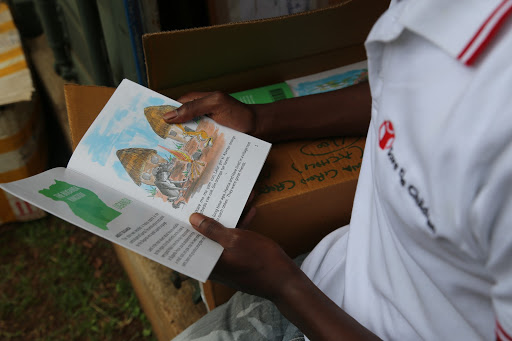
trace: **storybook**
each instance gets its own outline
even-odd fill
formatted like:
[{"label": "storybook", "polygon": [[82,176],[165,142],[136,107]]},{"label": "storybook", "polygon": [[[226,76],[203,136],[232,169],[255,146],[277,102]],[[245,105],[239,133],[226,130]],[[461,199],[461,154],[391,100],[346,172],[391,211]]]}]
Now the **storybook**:
[{"label": "storybook", "polygon": [[0,185],[2,189],[60,218],[197,280],[206,281],[223,250],[220,245],[203,236],[191,227],[188,220],[191,213],[198,212],[211,217],[228,227],[235,227],[271,147],[269,143],[220,125],[206,116],[181,124],[167,124],[161,116],[182,104],[126,79],[121,83],[77,146],[66,168],[55,168],[29,178]]}]

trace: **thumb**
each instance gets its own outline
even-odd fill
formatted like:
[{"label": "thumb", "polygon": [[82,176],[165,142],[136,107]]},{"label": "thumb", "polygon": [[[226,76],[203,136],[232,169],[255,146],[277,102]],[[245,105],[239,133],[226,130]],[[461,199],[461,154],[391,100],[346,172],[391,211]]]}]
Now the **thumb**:
[{"label": "thumb", "polygon": [[227,229],[221,224],[215,220],[202,214],[194,213],[190,216],[189,220],[193,228],[199,232],[206,237],[215,241],[222,245],[223,238]]},{"label": "thumb", "polygon": [[190,110],[187,110],[186,105],[184,104],[178,108],[168,112],[164,113],[162,117],[166,123],[170,124],[175,123],[180,123],[187,122],[191,120],[195,117],[194,112]]},{"label": "thumb", "polygon": [[212,107],[211,98],[209,101],[208,98],[207,93],[191,93],[191,94],[183,96],[179,99],[184,103],[179,107],[171,111],[164,114],[163,117],[166,123],[172,124],[173,123],[180,123],[187,122],[199,116],[203,116],[211,111]]}]

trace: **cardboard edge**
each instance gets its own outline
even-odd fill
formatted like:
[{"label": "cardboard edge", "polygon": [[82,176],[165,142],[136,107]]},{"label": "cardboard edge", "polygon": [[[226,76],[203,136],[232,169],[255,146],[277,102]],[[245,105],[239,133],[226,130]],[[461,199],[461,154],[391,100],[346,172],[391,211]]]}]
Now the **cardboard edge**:
[{"label": "cardboard edge", "polygon": [[64,95],[67,114],[69,126],[70,128],[70,133],[72,145],[72,150],[74,150],[75,149],[77,145],[76,138],[74,131],[74,119],[73,119],[71,114],[70,113],[74,111],[74,108],[72,107],[72,103],[75,103],[71,100],[70,95],[71,97],[69,88],[70,89],[76,87],[77,87],[77,85],[68,83],[69,84],[64,84]]},{"label": "cardboard edge", "polygon": [[[262,19],[257,19],[219,24],[211,25],[217,28],[221,28],[228,27],[244,25],[251,25],[255,23],[268,22],[276,21],[280,21],[284,18],[290,18],[306,16],[320,12],[326,12],[332,10],[333,8],[346,6],[349,3],[356,1],[357,0],[347,0],[342,3],[336,4],[321,8],[310,10],[306,12],[295,13],[293,14],[285,15]],[[161,31],[163,32],[147,33],[143,35],[143,39],[160,35],[165,35],[172,31]],[[199,31],[205,29],[202,27],[193,27],[195,28],[190,28],[175,30],[180,32]]]},{"label": "cardboard edge", "polygon": [[[112,95],[116,88],[106,86],[84,85],[74,84],[70,83],[64,85],[64,95],[71,137],[72,139],[72,148],[73,152],[88,128],[84,130],[79,127],[77,120],[79,119],[81,110],[78,106],[78,100],[73,96],[78,96],[78,93],[84,92],[82,90],[86,89],[86,91],[107,91],[111,92],[108,98]],[[101,103],[101,108],[98,106],[99,111],[90,116],[94,118],[89,125],[93,122],[101,111],[101,110],[108,101],[108,99],[103,103]],[[81,136],[77,136],[82,132]]]},{"label": "cardboard edge", "polygon": [[[248,21],[242,21],[219,25],[155,33],[144,35],[143,42],[146,59],[155,61],[146,66],[149,88],[160,92],[166,89],[171,89],[187,82],[196,82],[206,78],[218,78],[224,74],[237,74],[245,70],[276,64],[277,62],[288,61],[300,56],[306,57],[363,43],[370,29],[372,24],[387,7],[387,3],[358,1],[350,0],[343,3],[320,9],[285,16]],[[203,59],[195,57],[191,59],[186,58],[183,54],[173,48],[173,44],[195,43],[198,37],[211,37],[210,42],[222,42],[218,47],[219,51],[214,58]],[[246,48],[234,54],[231,48],[230,39],[239,39],[241,35],[249,34],[251,38],[262,30],[277,30],[279,34],[271,39],[264,40],[258,39],[258,43],[251,44],[245,43]],[[302,42],[302,47],[293,53],[288,53],[289,49],[282,49],[271,53],[262,51],[261,44],[269,44],[274,47],[282,45],[282,38],[292,33],[295,40]],[[258,51],[258,61],[251,57],[247,61],[243,60],[235,66],[229,67],[222,73],[218,73],[219,61],[221,66],[234,65],[230,62],[235,56],[242,58],[255,55],[252,51]],[[360,20],[354,23],[356,27],[351,34],[341,34],[351,29],[350,24],[345,22],[352,10],[362,16]],[[192,56],[204,54],[203,49],[216,48],[209,43],[204,46],[196,44],[190,45]],[[303,32],[307,32],[304,25],[311,25],[320,20],[326,22],[327,27],[322,28],[315,24],[316,28],[305,37]],[[162,72],[162,68],[171,61],[181,64],[181,69]],[[299,32],[293,33],[293,27],[301,28]],[[336,31],[327,35],[329,29]],[[188,46],[177,45],[184,49]],[[231,56],[225,60],[224,55]],[[194,72],[198,67],[201,71]],[[315,39],[319,34],[321,39]]]}]

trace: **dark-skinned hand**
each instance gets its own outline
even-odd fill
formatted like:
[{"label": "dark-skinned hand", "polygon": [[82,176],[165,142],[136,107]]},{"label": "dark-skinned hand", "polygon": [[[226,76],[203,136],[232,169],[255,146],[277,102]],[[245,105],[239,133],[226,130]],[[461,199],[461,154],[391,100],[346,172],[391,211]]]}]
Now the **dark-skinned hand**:
[{"label": "dark-skinned hand", "polygon": [[302,272],[279,246],[272,240],[252,231],[240,229],[227,228],[213,219],[198,213],[190,215],[190,222],[195,229],[205,236],[217,242],[225,248],[210,278],[244,292],[274,300],[278,298],[286,287],[287,281]]},{"label": "dark-skinned hand", "polygon": [[254,134],[256,129],[255,114],[250,106],[240,102],[226,93],[217,91],[215,92],[193,92],[182,96],[177,100],[184,104],[176,110],[166,113],[163,117],[166,122],[170,124],[181,123],[189,121],[196,117],[204,116],[205,115],[213,119],[220,124],[244,133],[250,134]]}]

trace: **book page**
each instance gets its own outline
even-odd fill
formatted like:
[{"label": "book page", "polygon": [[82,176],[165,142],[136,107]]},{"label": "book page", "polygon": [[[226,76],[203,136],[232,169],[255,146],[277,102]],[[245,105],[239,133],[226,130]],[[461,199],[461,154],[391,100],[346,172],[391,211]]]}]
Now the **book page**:
[{"label": "book page", "polygon": [[202,117],[183,124],[168,125],[161,116],[182,104],[128,80],[123,80],[109,101],[86,133],[73,154],[68,167],[166,213],[186,223],[191,213],[199,212],[212,217],[228,227],[235,227],[271,146],[271,144],[222,126],[207,117]]},{"label": "book page", "polygon": [[367,60],[363,61],[322,72],[302,77],[289,80],[285,82],[291,89],[295,97],[310,95],[336,90],[360,83],[368,79],[368,71]]},{"label": "book page", "polygon": [[0,184],[0,188],[46,211],[90,232],[142,255],[188,276],[204,282],[206,281],[223,250],[220,245],[203,236],[186,223],[182,222],[159,210],[142,203],[134,198],[104,186],[79,173],[63,168],[56,168],[32,177],[7,184]]},{"label": "book page", "polygon": [[261,87],[238,92],[230,94],[234,98],[246,104],[263,104],[270,103],[285,99],[291,98],[295,97],[291,89],[287,83],[282,82],[275,84]]}]

